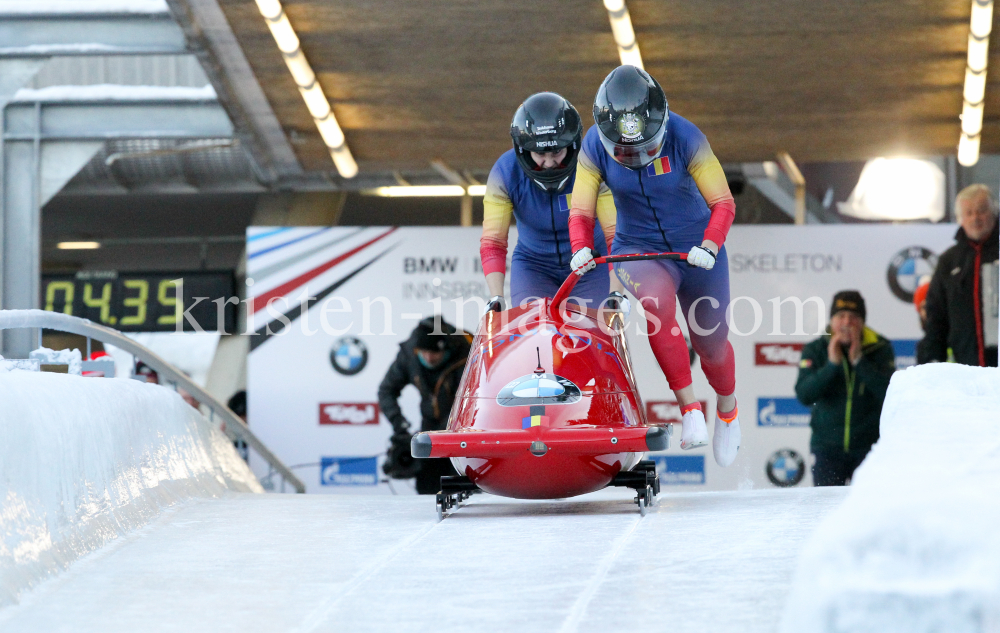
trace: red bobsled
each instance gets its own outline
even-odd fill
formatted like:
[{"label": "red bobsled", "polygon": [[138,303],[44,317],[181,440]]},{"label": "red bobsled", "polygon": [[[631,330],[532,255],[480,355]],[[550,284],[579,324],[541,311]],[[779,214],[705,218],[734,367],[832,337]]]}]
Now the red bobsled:
[{"label": "red bobsled", "polygon": [[[665,450],[669,444],[669,428],[648,425],[634,378],[620,312],[610,309],[585,309],[565,302],[579,277],[572,273],[552,299],[544,298],[530,304],[501,312],[488,312],[480,323],[446,430],[415,434],[410,447],[415,458],[450,458],[460,477],[443,477],[437,505],[439,516],[474,492],[483,491],[501,496],[525,499],[567,498],[615,485],[633,488],[642,514],[660,489],[654,462],[642,460],[643,452]],[[686,259],[685,254],[661,253],[596,258],[597,263],[657,258]]]}]

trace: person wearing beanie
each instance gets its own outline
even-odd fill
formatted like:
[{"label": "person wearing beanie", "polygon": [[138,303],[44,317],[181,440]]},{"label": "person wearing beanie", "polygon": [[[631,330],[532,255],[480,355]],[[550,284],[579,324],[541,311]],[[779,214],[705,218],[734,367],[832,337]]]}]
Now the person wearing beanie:
[{"label": "person wearing beanie", "polygon": [[457,475],[448,459],[432,459],[414,460],[410,453],[411,424],[404,416],[398,402],[402,390],[408,385],[416,387],[421,397],[421,431],[443,430],[446,426],[470,350],[471,336],[446,323],[439,315],[423,319],[400,346],[400,351],[379,386],[378,395],[380,409],[392,425],[394,431],[383,467],[385,473],[395,479],[416,478],[417,494],[436,494],[440,489],[440,477]]},{"label": "person wearing beanie", "polygon": [[867,314],[864,298],[857,290],[843,290],[834,295],[828,332],[803,348],[795,391],[800,402],[811,407],[811,435],[810,449],[814,456],[812,471],[815,486],[845,485],[879,437],[879,420],[888,385],[895,368],[895,356],[890,342],[866,325]]}]

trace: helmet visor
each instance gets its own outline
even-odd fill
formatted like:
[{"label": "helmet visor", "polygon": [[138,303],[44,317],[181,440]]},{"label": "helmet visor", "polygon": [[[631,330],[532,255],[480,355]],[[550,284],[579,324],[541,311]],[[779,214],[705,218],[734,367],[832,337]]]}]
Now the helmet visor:
[{"label": "helmet visor", "polygon": [[624,144],[616,143],[606,138],[603,134],[599,134],[601,141],[609,155],[617,162],[625,167],[632,169],[639,169],[651,163],[659,154],[667,125],[661,125],[659,130],[650,139],[638,144]]}]

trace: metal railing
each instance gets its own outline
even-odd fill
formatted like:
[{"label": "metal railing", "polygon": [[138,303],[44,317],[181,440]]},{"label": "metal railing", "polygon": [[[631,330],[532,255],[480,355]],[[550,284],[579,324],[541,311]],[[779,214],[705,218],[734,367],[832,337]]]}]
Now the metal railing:
[{"label": "metal railing", "polygon": [[294,488],[297,493],[305,493],[305,484],[272,453],[234,412],[194,382],[182,372],[145,347],[116,330],[94,323],[89,320],[60,313],[33,309],[29,310],[0,310],[0,330],[30,328],[41,328],[62,331],[86,337],[90,348],[90,338],[121,348],[139,359],[168,381],[184,389],[209,409],[212,422],[217,416],[221,421],[220,428],[230,439],[243,441],[267,462],[271,473],[278,473],[282,479],[282,491],[286,482]]}]

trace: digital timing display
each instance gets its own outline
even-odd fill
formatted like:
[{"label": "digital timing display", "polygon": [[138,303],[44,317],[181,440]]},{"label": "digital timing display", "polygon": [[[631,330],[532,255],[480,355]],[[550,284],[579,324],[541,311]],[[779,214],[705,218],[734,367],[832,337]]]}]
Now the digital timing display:
[{"label": "digital timing display", "polygon": [[205,331],[216,331],[221,326],[231,334],[235,326],[236,306],[233,275],[226,272],[181,272],[123,273],[112,271],[82,271],[72,275],[42,275],[42,304],[45,310],[59,312],[83,318],[121,330],[137,332],[176,331],[180,322],[184,331],[196,331],[193,320]]}]

